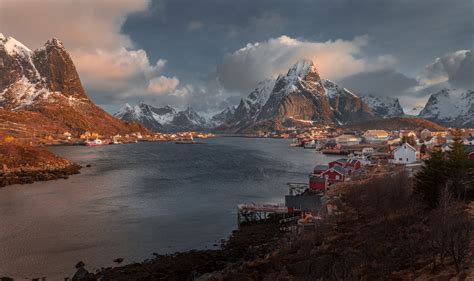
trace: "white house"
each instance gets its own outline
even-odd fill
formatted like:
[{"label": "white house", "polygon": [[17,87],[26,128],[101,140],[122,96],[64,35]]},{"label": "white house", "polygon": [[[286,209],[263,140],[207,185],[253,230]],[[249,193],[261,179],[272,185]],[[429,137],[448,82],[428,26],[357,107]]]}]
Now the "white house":
[{"label": "white house", "polygon": [[417,153],[416,149],[407,143],[403,143],[403,144],[394,150],[393,153],[394,158],[391,163],[400,164],[409,164],[413,163],[417,161]]}]

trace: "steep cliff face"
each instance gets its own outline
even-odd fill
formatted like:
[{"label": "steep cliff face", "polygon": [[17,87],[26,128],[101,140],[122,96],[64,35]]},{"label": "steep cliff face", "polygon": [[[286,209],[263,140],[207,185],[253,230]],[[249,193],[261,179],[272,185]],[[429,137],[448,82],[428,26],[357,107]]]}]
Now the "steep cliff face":
[{"label": "steep cliff face", "polygon": [[326,96],[328,97],[330,105],[334,114],[333,119],[337,124],[344,124],[351,123],[357,121],[362,121],[371,119],[376,116],[370,107],[358,96],[346,89],[329,80],[323,80],[322,83],[326,91]]},{"label": "steep cliff face", "polygon": [[[0,117],[6,127],[11,123],[21,124],[28,131],[55,133],[69,131],[75,134],[79,134],[85,131],[94,131],[104,134],[111,134],[134,131],[146,131],[142,126],[135,124],[128,124],[111,116],[92,102],[87,95],[84,89],[71,57],[58,39],[49,40],[39,49],[32,51],[12,37],[6,37],[0,33]],[[41,120],[41,125],[37,122]]]}]

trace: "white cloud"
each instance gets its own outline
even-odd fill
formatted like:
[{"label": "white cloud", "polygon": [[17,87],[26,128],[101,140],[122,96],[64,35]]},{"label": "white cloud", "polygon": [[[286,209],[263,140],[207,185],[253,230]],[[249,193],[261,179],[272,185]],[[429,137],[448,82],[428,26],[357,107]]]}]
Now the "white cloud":
[{"label": "white cloud", "polygon": [[161,76],[153,78],[149,81],[148,87],[148,91],[155,94],[162,95],[160,94],[165,94],[173,92],[177,87],[179,83],[179,79],[175,77],[169,78],[165,76]]},{"label": "white cloud", "polygon": [[163,69],[166,63],[166,60],[159,60],[154,64],[150,64],[147,54],[144,50],[127,50],[123,47],[118,49],[108,50],[99,49],[88,51],[80,50],[72,51],[71,53],[81,78],[90,90],[103,91],[117,91],[124,90],[133,85],[128,85],[131,83],[146,83],[147,80],[158,75]]},{"label": "white cloud", "polygon": [[362,56],[362,48],[368,44],[368,36],[355,37],[352,41],[339,40],[322,42],[306,41],[285,36],[281,36],[277,38],[272,38],[267,41],[247,44],[247,46],[225,56],[222,64],[217,67],[216,74],[221,83],[226,89],[246,92],[259,82],[269,77],[275,77],[279,74],[285,72],[298,60],[307,58],[313,60],[322,77],[335,80],[360,72],[393,67],[395,60],[392,56],[386,55],[370,60]]},{"label": "white cloud", "polygon": [[423,86],[424,87],[432,86],[438,84],[449,81],[447,80],[454,75],[459,68],[461,64],[466,58],[470,51],[466,50],[460,50],[455,52],[446,54],[442,57],[437,58],[431,63],[425,66],[418,77],[418,79]]}]

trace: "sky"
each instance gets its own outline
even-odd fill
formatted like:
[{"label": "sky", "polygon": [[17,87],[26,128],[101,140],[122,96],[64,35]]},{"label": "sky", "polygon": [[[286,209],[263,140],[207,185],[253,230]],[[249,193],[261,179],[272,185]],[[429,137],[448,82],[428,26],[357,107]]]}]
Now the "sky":
[{"label": "sky", "polygon": [[264,79],[275,78],[300,59],[312,59],[322,77],[333,80],[356,93],[398,97],[406,109],[423,104],[431,94],[443,88],[473,89],[474,0],[361,0],[357,1],[345,0],[200,0],[0,0],[0,32],[13,37],[33,49],[39,47],[52,37],[60,39],[70,53],[86,89],[93,100],[110,112],[116,111],[124,104],[142,101],[158,106],[169,104],[179,108],[191,106],[198,111],[212,113],[236,104]]}]

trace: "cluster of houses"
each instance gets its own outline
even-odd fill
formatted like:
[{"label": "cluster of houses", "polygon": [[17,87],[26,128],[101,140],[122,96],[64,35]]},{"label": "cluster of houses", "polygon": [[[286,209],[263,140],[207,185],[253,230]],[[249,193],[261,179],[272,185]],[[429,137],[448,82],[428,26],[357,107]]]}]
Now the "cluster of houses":
[{"label": "cluster of houses", "polygon": [[[410,130],[396,130],[392,131],[382,130],[350,131],[344,131],[327,128],[321,128],[301,133],[295,135],[295,140],[292,146],[300,146],[306,148],[314,148],[328,154],[334,154],[345,155],[362,151],[365,154],[364,150],[372,149],[376,156],[383,158],[394,164],[412,164],[429,157],[429,152],[436,150],[449,151],[450,145],[453,141],[453,137],[450,131],[432,131],[428,129]],[[468,151],[474,150],[474,129],[463,129],[463,141]],[[472,153],[469,157],[474,157]]]},{"label": "cluster of houses", "polygon": [[350,158],[346,159],[340,159],[330,162],[326,165],[319,165],[315,166],[312,173],[309,177],[309,186],[310,190],[317,191],[325,191],[330,185],[338,182],[342,182],[348,180],[356,173],[362,168],[362,162],[357,159]]},{"label": "cluster of houses", "polygon": [[65,144],[78,144],[78,145],[91,143],[104,145],[105,144],[113,144],[134,143],[140,141],[170,141],[191,140],[194,138],[206,138],[215,137],[214,134],[195,132],[162,133],[148,134],[144,135],[140,132],[135,132],[127,134],[118,134],[111,136],[102,135],[97,132],[87,131],[79,135],[75,135],[67,131],[57,135],[49,135],[42,138],[54,143],[54,141]]}]

